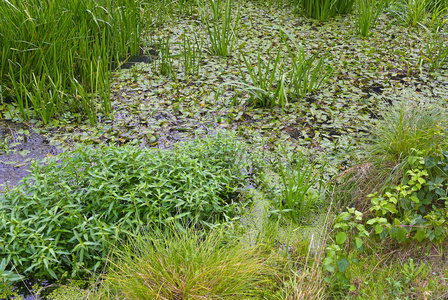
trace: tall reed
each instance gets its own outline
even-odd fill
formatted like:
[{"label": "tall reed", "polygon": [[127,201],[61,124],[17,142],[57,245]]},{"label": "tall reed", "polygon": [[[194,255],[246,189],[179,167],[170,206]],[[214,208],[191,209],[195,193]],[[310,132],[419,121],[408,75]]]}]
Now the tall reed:
[{"label": "tall reed", "polygon": [[[109,78],[108,63],[113,58],[139,54],[141,32],[145,29],[141,0],[104,0],[100,1],[90,0],[11,0],[0,2],[0,43],[3,47],[0,51],[0,84],[4,93],[10,97],[14,97],[24,118],[39,117],[45,124],[64,110],[80,110],[88,114],[80,99],[87,95],[97,100],[101,97],[100,107],[106,113],[110,112],[109,93]],[[78,93],[81,86],[85,93]]]},{"label": "tall reed", "polygon": [[385,0],[358,0],[356,4],[356,8],[357,15],[356,13],[357,18],[356,19],[357,31],[360,35],[365,37],[369,35],[370,28],[375,26],[375,25],[378,20],[379,16],[383,9],[385,5]]},{"label": "tall reed", "polygon": [[207,15],[207,9],[203,8],[202,19],[206,29],[209,40],[209,50],[211,54],[219,56],[226,57],[232,54],[236,42],[238,26],[240,18],[239,13],[238,13],[232,18],[235,12],[233,10],[233,0],[210,0],[208,1],[212,15],[211,20]]}]

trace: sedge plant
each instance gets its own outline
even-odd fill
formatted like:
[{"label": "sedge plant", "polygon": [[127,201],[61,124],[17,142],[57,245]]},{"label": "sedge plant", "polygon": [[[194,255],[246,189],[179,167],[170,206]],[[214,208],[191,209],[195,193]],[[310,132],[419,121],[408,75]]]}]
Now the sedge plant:
[{"label": "sedge plant", "polygon": [[279,202],[279,208],[293,221],[300,224],[303,223],[307,216],[310,216],[312,210],[316,205],[319,199],[319,191],[322,186],[322,181],[314,172],[314,165],[308,162],[307,157],[302,153],[295,153],[290,156],[286,153],[285,149],[281,146],[282,152],[283,152],[287,162],[286,167],[280,159],[277,161],[283,187],[282,190],[282,198]]},{"label": "sedge plant", "polygon": [[430,0],[401,0],[396,3],[395,13],[401,21],[405,24],[410,27],[415,27],[421,23],[428,15],[429,10],[430,6],[429,7]]},{"label": "sedge plant", "polygon": [[282,71],[280,60],[280,48],[274,58],[269,52],[267,62],[261,57],[260,51],[258,51],[257,58],[257,62],[254,67],[249,59],[243,52],[241,54],[251,81],[247,80],[242,69],[240,63],[239,68],[242,75],[242,82],[232,82],[228,84],[241,87],[243,91],[247,92],[250,96],[248,104],[258,107],[272,107],[276,105],[285,106],[287,102],[286,75]]},{"label": "sedge plant", "polygon": [[354,4],[354,0],[297,0],[293,2],[295,6],[302,10],[303,13],[307,16],[321,21],[325,21],[333,17],[338,14],[346,14],[351,12]]},{"label": "sedge plant", "polygon": [[206,15],[207,13],[206,8],[203,8],[202,17],[202,21],[206,29],[209,43],[209,52],[214,55],[226,57],[231,55],[235,46],[240,17],[239,13],[238,11],[233,19],[232,17],[235,13],[233,10],[233,0],[209,0],[208,2],[212,17],[210,18]]},{"label": "sedge plant", "polygon": [[447,9],[442,9],[444,10],[434,11],[432,19],[428,27],[423,26],[426,31],[428,36],[427,40],[423,42],[424,48],[423,50],[422,61],[427,61],[430,71],[434,71],[439,69],[443,67],[448,60],[448,45],[445,41],[446,32],[446,28],[445,26],[448,20],[442,16],[447,13]]},{"label": "sedge plant", "polygon": [[358,34],[364,37],[368,36],[371,28],[375,26],[381,12],[382,12],[385,2],[384,0],[357,0],[356,5],[356,26]]},{"label": "sedge plant", "polygon": [[[291,68],[288,73],[288,87],[290,96],[297,99],[301,99],[308,94],[317,90],[324,86],[332,73],[332,68],[325,63],[325,59],[326,55],[321,53],[317,53],[310,56],[307,56],[305,51],[302,45],[298,45],[288,32],[282,29],[282,37],[286,46],[291,62]],[[286,39],[287,36],[290,39]]]},{"label": "sedge plant", "polygon": [[190,76],[194,76],[199,74],[200,64],[202,57],[203,41],[203,37],[199,38],[195,33],[191,39],[184,34],[182,44],[182,50],[181,58],[186,78]]},{"label": "sedge plant", "polygon": [[[42,9],[42,1],[32,0],[25,1],[12,0],[0,2],[0,43],[2,47],[0,51],[0,83],[7,98],[12,97],[17,103],[23,118],[39,118],[45,123],[67,110],[88,112],[78,101],[79,95],[75,92],[80,89],[73,82],[78,82],[89,95],[94,94],[99,108],[107,114],[110,109],[107,94],[109,90],[109,77],[108,64],[112,57],[125,57],[138,54],[141,41],[141,33],[146,28],[140,0],[121,0],[117,1],[107,0],[99,2],[91,0],[76,1],[66,0],[61,1],[49,0],[45,2],[45,9]],[[102,63],[97,63],[100,58]],[[98,78],[101,82],[97,83]]]},{"label": "sedge plant", "polygon": [[367,160],[345,171],[335,179],[338,183],[335,196],[347,205],[355,205],[359,211],[363,211],[370,206],[370,201],[367,196],[375,192],[382,194],[386,188],[398,184],[409,169],[409,163],[407,158],[418,151],[422,157],[437,157],[442,155],[442,151],[448,147],[448,113],[438,105],[417,103],[409,100],[397,103],[383,111],[382,118],[375,126],[370,137],[366,141],[366,154]]},{"label": "sedge plant", "polygon": [[212,230],[206,233],[191,227],[185,229],[170,225],[163,230],[150,231],[139,234],[127,244],[115,250],[110,261],[110,270],[103,285],[110,288],[110,294],[133,299],[242,299],[256,296],[265,281],[265,275],[270,268],[265,264],[267,257],[255,248],[249,247],[235,238],[231,239],[226,236],[224,228]]}]

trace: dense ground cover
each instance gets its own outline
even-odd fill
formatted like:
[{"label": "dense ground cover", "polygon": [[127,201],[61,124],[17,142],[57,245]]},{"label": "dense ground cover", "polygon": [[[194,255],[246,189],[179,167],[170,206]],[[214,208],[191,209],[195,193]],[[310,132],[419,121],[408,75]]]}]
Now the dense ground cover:
[{"label": "dense ground cover", "polygon": [[[12,80],[11,76],[2,77],[2,118],[16,122],[25,122],[65,150],[102,144],[171,148],[179,142],[221,131],[234,131],[237,139],[251,145],[243,151],[252,154],[257,172],[249,172],[257,191],[254,195],[212,168],[217,187],[224,186],[262,207],[261,223],[254,226],[257,238],[249,244],[246,239],[248,227],[244,222],[226,224],[226,233],[207,229],[184,232],[178,228],[165,235],[142,235],[115,249],[110,264],[110,271],[94,279],[94,288],[87,290],[85,284],[62,287],[59,297],[101,298],[144,297],[149,293],[177,299],[206,297],[278,299],[352,298],[367,299],[446,298],[447,283],[444,263],[446,231],[446,141],[447,59],[446,19],[443,1],[341,1],[325,15],[326,1],[179,1],[171,3],[161,1],[135,2],[148,30],[142,33],[142,50],[150,62],[111,72],[110,114],[100,108],[104,96],[88,89],[82,94],[74,94],[73,99],[88,97],[87,109],[94,109],[94,115],[84,108],[58,110],[54,119],[45,119],[35,107],[24,114],[20,102],[14,102],[14,89],[3,83]],[[13,188],[2,205],[10,207],[26,205],[28,198],[59,200],[61,190],[47,191],[41,184],[28,192]],[[254,276],[244,272],[222,285],[204,280],[197,273],[216,272],[217,265],[226,267],[222,274],[230,274],[244,260]],[[57,268],[57,259],[45,262],[43,254],[41,261],[14,261],[26,272],[39,269],[44,279],[49,262]],[[8,254],[0,266],[5,282],[18,280]],[[201,181],[209,170],[189,165],[179,178],[191,176]],[[164,218],[180,218],[198,210],[182,210],[181,200]],[[72,260],[60,253],[67,266],[82,258],[74,236],[68,246],[77,248]],[[152,254],[161,250],[175,263],[152,261]],[[121,201],[146,193],[145,188],[137,184]],[[314,218],[321,220],[318,232],[304,228]],[[209,290],[196,289],[181,278],[192,278]],[[0,151],[14,151],[18,146],[3,140]],[[199,265],[204,253],[213,258],[208,267]],[[15,250],[43,253],[50,250],[39,244],[39,252],[22,247]],[[158,273],[149,279],[132,275],[143,272]],[[2,228],[8,233],[10,217],[5,213]],[[134,260],[139,263],[132,268],[142,267],[138,273],[125,266]],[[199,184],[204,194],[216,199],[212,191]],[[100,194],[81,194],[79,199],[87,200]],[[166,168],[173,163],[167,158],[158,162]],[[249,249],[250,257],[242,255],[242,244]],[[89,267],[80,265],[75,268],[86,272]],[[327,217],[318,217],[320,211],[329,212]],[[187,247],[202,249],[197,255]],[[106,252],[98,251],[97,256],[105,258]],[[85,175],[101,178],[93,171]],[[61,170],[55,162],[54,174]],[[318,3],[324,6],[305,9]]]}]

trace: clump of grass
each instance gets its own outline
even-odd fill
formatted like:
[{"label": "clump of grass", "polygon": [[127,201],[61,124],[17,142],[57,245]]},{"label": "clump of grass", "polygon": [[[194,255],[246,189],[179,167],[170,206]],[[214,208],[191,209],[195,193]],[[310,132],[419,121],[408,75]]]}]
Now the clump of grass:
[{"label": "clump of grass", "polygon": [[423,42],[424,48],[422,58],[422,60],[427,62],[429,67],[429,71],[434,71],[439,69],[443,67],[448,61],[448,45],[445,41],[446,34],[447,34],[446,30],[445,25],[448,21],[444,16],[447,12],[446,8],[441,10],[433,12],[433,16],[431,21],[428,27],[423,26],[426,31],[428,36],[428,40]]},{"label": "clump of grass", "polygon": [[170,40],[168,35],[160,40],[161,49],[160,52],[160,64],[159,68],[160,74],[164,75],[165,76],[171,76],[176,79],[176,74],[173,63],[174,61],[170,51]]},{"label": "clump of grass", "polygon": [[[233,0],[209,0],[208,2],[212,17],[210,19],[207,14],[208,11],[204,6],[201,19],[205,26],[209,41],[209,50],[211,54],[224,57],[230,56],[234,49],[237,37],[237,33],[240,17],[239,12],[235,13],[233,9]],[[233,14],[235,17],[232,18]]]},{"label": "clump of grass", "polygon": [[409,168],[407,158],[418,150],[423,157],[438,157],[448,146],[448,113],[435,104],[424,104],[411,101],[403,101],[385,109],[381,119],[373,129],[371,137],[366,142],[366,160],[342,173],[336,179],[338,185],[334,196],[345,205],[356,204],[358,210],[363,211],[370,206],[370,200],[365,196],[375,192],[382,193],[384,189],[399,182]]},{"label": "clump of grass", "polygon": [[249,58],[243,53],[241,54],[250,78],[250,82],[245,76],[240,64],[239,67],[242,77],[242,82],[232,82],[229,84],[241,87],[243,91],[247,92],[250,96],[248,104],[258,107],[272,107],[276,105],[285,106],[287,102],[286,76],[282,71],[280,60],[281,53],[280,48],[274,58],[269,52],[266,62],[261,56],[259,51],[257,55],[257,62],[254,67]]},{"label": "clump of grass", "polygon": [[375,165],[381,166],[388,170],[392,170],[405,160],[408,156],[416,150],[421,151],[424,156],[430,156],[440,154],[442,150],[447,149],[448,143],[448,114],[444,109],[434,104],[427,104],[417,103],[410,101],[405,101],[397,103],[382,114],[383,119],[375,126],[368,150],[368,154],[370,158]]},{"label": "clump of grass", "polygon": [[358,0],[356,4],[357,20],[356,18],[357,31],[360,35],[365,37],[369,35],[370,28],[374,27],[385,4],[385,0]]},{"label": "clump of grass", "polygon": [[353,8],[354,0],[296,0],[292,3],[298,8],[307,16],[321,21],[325,21],[333,17],[338,14],[345,14],[351,12]]},{"label": "clump of grass", "polygon": [[184,34],[183,36],[182,49],[183,51],[181,55],[181,59],[183,64],[186,78],[190,76],[194,76],[199,74],[200,64],[202,56],[203,42],[203,37],[199,38],[196,34],[193,35],[193,39],[191,39]]},{"label": "clump of grass", "polygon": [[313,92],[323,87],[332,73],[332,68],[325,63],[326,54],[319,53],[309,56],[307,56],[303,46],[302,45],[298,45],[288,32],[282,29],[281,32],[289,38],[289,41],[283,35],[284,44],[286,45],[291,63],[291,68],[287,73],[289,93],[291,98],[300,99]]},{"label": "clump of grass", "polygon": [[268,258],[254,248],[249,248],[237,239],[228,239],[223,229],[216,229],[204,234],[193,229],[181,229],[169,226],[167,230],[141,234],[132,239],[128,244],[115,251],[111,264],[110,272],[106,277],[105,286],[109,285],[113,294],[132,299],[237,299],[256,296],[259,292],[260,287],[266,280],[265,275],[269,269],[265,263]]},{"label": "clump of grass", "polygon": [[394,3],[394,12],[403,23],[410,27],[415,27],[421,23],[428,15],[430,6],[430,0],[399,0]]},{"label": "clump of grass", "polygon": [[292,221],[301,224],[306,223],[316,205],[319,200],[319,191],[322,186],[322,181],[314,172],[314,168],[313,164],[308,162],[308,158],[302,153],[294,154],[289,157],[284,148],[282,148],[284,156],[286,157],[287,164],[285,167],[280,159],[278,162],[278,166],[283,186],[282,191],[282,197],[279,202],[279,209],[283,211]]}]

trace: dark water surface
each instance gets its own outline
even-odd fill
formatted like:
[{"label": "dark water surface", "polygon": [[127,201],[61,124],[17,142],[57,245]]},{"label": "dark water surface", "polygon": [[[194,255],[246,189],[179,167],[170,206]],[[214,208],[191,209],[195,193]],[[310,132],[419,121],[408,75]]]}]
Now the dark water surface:
[{"label": "dark water surface", "polygon": [[4,149],[0,150],[0,191],[4,190],[4,185],[17,185],[21,179],[29,173],[28,170],[32,162],[36,160],[41,160],[47,157],[56,155],[62,152],[60,149],[50,144],[49,140],[42,135],[37,133],[27,125],[15,123],[3,120],[0,120],[0,142],[8,141],[9,153],[4,153]]}]

